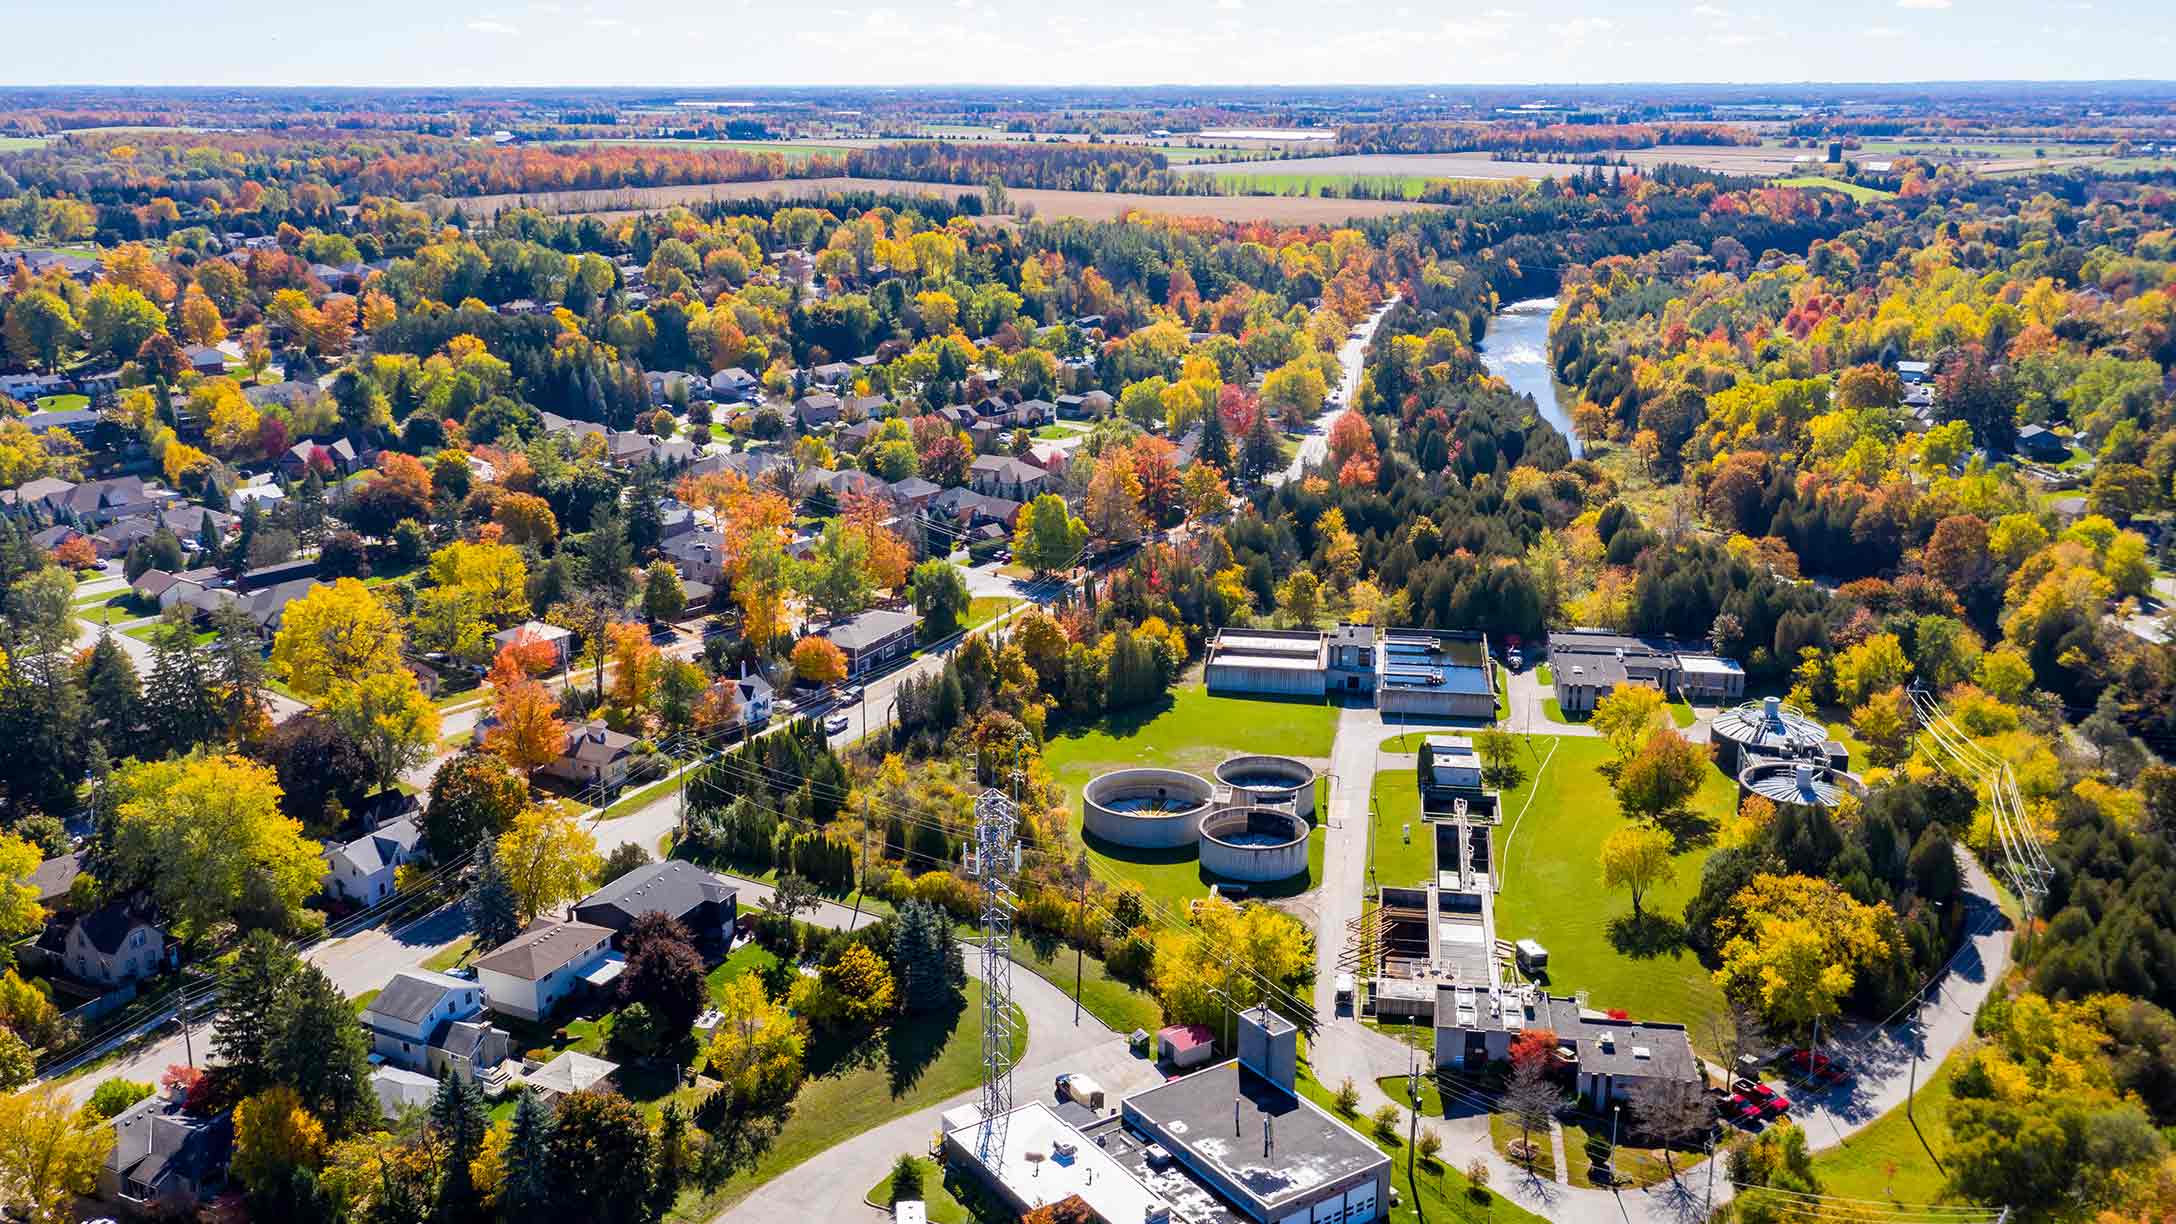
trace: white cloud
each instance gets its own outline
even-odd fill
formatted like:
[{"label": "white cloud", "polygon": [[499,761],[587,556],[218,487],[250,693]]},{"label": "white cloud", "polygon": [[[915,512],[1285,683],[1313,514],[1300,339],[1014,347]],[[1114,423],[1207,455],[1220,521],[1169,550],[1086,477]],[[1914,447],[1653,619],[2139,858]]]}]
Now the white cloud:
[{"label": "white cloud", "polygon": [[609,17],[588,18],[585,23],[589,27],[601,29],[607,29],[619,27],[624,24],[620,19]]},{"label": "white cloud", "polygon": [[1521,15],[1513,11],[1502,8],[1494,8],[1485,11],[1480,15],[1486,19],[1500,21],[1512,20],[1516,19]]},{"label": "white cloud", "polygon": [[1692,17],[1720,21],[1728,18],[1731,14],[1726,10],[1713,4],[1703,3],[1695,6],[1690,10]]},{"label": "white cloud", "polygon": [[1241,10],[1244,6],[1244,0],[1216,0],[1216,6],[1219,10],[1230,11]]},{"label": "white cloud", "polygon": [[1708,39],[1712,44],[1727,47],[1743,47],[1761,41],[1761,36],[1742,32],[1716,35]]},{"label": "white cloud", "polygon": [[1615,24],[1606,18],[1582,16],[1565,22],[1553,24],[1548,27],[1550,33],[1562,39],[1578,40],[1609,31]]},{"label": "white cloud", "polygon": [[505,36],[518,35],[519,31],[515,27],[499,21],[486,19],[469,21],[466,26],[470,31],[485,34]]},{"label": "white cloud", "polygon": [[1902,9],[1915,10],[1945,10],[1952,7],[1953,0],[1897,0],[1897,6]]}]

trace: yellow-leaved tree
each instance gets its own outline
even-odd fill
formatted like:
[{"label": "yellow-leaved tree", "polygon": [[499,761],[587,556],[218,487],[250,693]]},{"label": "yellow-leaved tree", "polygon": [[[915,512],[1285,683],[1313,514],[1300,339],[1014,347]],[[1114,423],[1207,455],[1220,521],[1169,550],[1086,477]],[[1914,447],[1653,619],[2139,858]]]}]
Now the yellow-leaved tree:
[{"label": "yellow-leaved tree", "polygon": [[1796,1034],[1836,1014],[1861,973],[1875,966],[1892,951],[1896,920],[1888,906],[1860,903],[1829,881],[1800,875],[1762,874],[1756,875],[1716,920],[1716,937],[1723,963],[1714,978],[1728,998],[1759,1013],[1776,1030]]},{"label": "yellow-leaved tree", "polygon": [[234,1147],[230,1168],[236,1177],[252,1190],[267,1190],[282,1183],[296,1169],[307,1169],[314,1173],[323,1166],[327,1140],[323,1124],[305,1109],[293,1087],[275,1085],[236,1104],[233,1115]]},{"label": "yellow-leaved tree", "polygon": [[458,589],[475,597],[478,614],[502,628],[529,615],[530,607],[526,589],[527,571],[520,549],[506,543],[460,541],[448,545],[431,555],[430,570],[432,578],[440,587]]},{"label": "yellow-leaved tree", "polygon": [[725,983],[716,1005],[722,1017],[710,1044],[706,1073],[734,1089],[735,1097],[761,1107],[790,1099],[802,1076],[806,1034],[802,1024],[782,1003],[769,998],[758,975],[743,974]]},{"label": "yellow-leaved tree", "polygon": [[1672,856],[1673,840],[1669,834],[1650,824],[1628,824],[1608,834],[1600,846],[1599,857],[1601,881],[1605,888],[1626,890],[1630,894],[1635,919],[1642,915],[1642,899],[1649,889],[1670,883],[1676,878],[1676,866]]},{"label": "yellow-leaved tree", "polygon": [[63,1224],[76,1218],[73,1210],[76,1199],[94,1192],[98,1176],[116,1142],[114,1129],[77,1109],[55,1086],[46,1086],[0,1097],[0,1181],[10,1215],[32,1224]]},{"label": "yellow-leaved tree", "polygon": [[439,713],[422,691],[415,675],[402,665],[388,670],[366,673],[358,679],[336,678],[320,706],[321,714],[355,740],[374,765],[380,789],[394,786],[401,774],[430,760],[438,744],[440,725]]},{"label": "yellow-leaved tree", "polygon": [[1266,906],[1251,905],[1241,909],[1219,899],[1209,899],[1197,908],[1194,927],[1157,936],[1149,978],[1172,1023],[1219,1023],[1225,1014],[1226,1000],[1242,1008],[1267,1000],[1274,1004],[1264,981],[1288,988],[1314,963],[1313,936],[1292,917]]},{"label": "yellow-leaved tree", "polygon": [[320,844],[304,836],[301,825],[280,812],[281,791],[271,767],[241,756],[194,756],[128,764],[114,774],[119,798],[112,844],[116,886],[140,884],[148,888],[178,937],[196,942],[239,916],[291,930],[305,900],[318,889],[323,869]]},{"label": "yellow-leaved tree", "polygon": [[273,672],[304,700],[324,696],[336,678],[351,678],[402,669],[403,632],[398,618],[358,579],[344,578],[332,584],[316,586],[285,609],[270,659]]},{"label": "yellow-leaved tree", "polygon": [[498,856],[514,890],[518,913],[524,925],[551,907],[582,896],[603,865],[594,838],[574,814],[555,803],[532,806],[521,813],[498,841]]}]

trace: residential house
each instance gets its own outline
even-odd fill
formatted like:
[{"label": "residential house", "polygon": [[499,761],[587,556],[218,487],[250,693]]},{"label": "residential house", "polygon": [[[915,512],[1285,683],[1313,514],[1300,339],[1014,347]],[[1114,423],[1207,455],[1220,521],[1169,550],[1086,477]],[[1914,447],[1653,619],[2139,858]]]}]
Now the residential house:
[{"label": "residential house", "polygon": [[329,847],[322,853],[327,867],[322,886],[327,895],[368,906],[394,895],[396,870],[416,857],[423,835],[415,819],[400,819],[384,825],[352,841]]},{"label": "residential house", "polygon": [[17,504],[26,508],[39,508],[53,516],[64,516],[85,528],[94,528],[117,519],[148,513],[158,508],[160,500],[139,476],[123,476],[76,484],[52,479],[29,482],[17,490]]},{"label": "residential house", "polygon": [[729,367],[712,375],[709,381],[712,392],[717,398],[729,402],[745,402],[754,400],[761,392],[761,381],[754,375],[737,367]]},{"label": "residential house", "polygon": [[676,396],[683,401],[696,394],[698,383],[707,393],[708,381],[681,371],[646,371],[643,375],[650,400],[653,404],[662,405],[672,401]]},{"label": "residential house", "polygon": [[803,472],[795,479],[796,494],[804,499],[821,496],[828,497],[834,506],[843,506],[849,497],[889,497],[889,485],[881,478],[855,467],[837,470],[813,469]]},{"label": "residential house", "polygon": [[1022,461],[1046,472],[1056,478],[1063,478],[1069,461],[1070,449],[1054,443],[1037,443],[1029,448]]},{"label": "residential house", "polygon": [[1052,423],[1056,417],[1056,408],[1054,404],[1038,398],[1030,398],[1022,401],[1014,406],[1012,413],[1013,423],[1022,427],[1033,428]]},{"label": "residential house", "polygon": [[193,344],[183,348],[182,355],[192,370],[200,375],[211,376],[223,375],[226,370],[226,355],[218,349],[207,345]]},{"label": "residential house", "polygon": [[58,429],[82,443],[88,443],[95,432],[101,418],[97,411],[87,408],[34,411],[22,419],[23,423],[31,432],[42,435],[48,431]]},{"label": "residential house", "polygon": [[842,404],[837,396],[820,392],[802,396],[794,402],[793,415],[798,425],[804,430],[811,430],[836,423],[842,416]]},{"label": "residential house", "polygon": [[2046,463],[2058,463],[2070,458],[2070,447],[2061,436],[2037,424],[2023,427],[2017,433],[2016,452],[2033,460]]},{"label": "residential house", "polygon": [[932,500],[943,491],[937,484],[917,476],[890,483],[888,494],[904,515],[917,513],[926,509]]},{"label": "residential house", "polygon": [[1024,502],[1052,489],[1054,482],[1052,473],[1007,455],[982,455],[973,461],[969,470],[969,486],[977,492]]},{"label": "residential house", "polygon": [[744,727],[759,728],[767,724],[773,713],[775,698],[773,686],[760,674],[744,672],[735,682]]},{"label": "residential house", "polygon": [[546,775],[581,786],[614,789],[624,784],[628,770],[633,762],[636,737],[611,730],[602,720],[592,720],[569,728],[560,756],[540,770]]},{"label": "residential house", "polygon": [[186,1113],[179,1099],[164,1093],[153,1093],[116,1115],[111,1122],[115,1143],[96,1177],[99,1197],[145,1211],[162,1202],[197,1202],[223,1185],[233,1144],[232,1111],[206,1117]]},{"label": "residential house", "polygon": [[262,410],[277,406],[291,409],[313,398],[322,392],[313,383],[284,381],[266,384],[262,383],[243,388],[242,395],[252,406]]},{"label": "residential house", "polygon": [[474,1080],[488,1087],[504,1086],[498,1070],[509,1054],[509,1036],[482,1018],[485,997],[479,983],[425,970],[405,970],[396,974],[360,1013],[360,1020],[371,1040],[373,1053],[392,1065],[437,1077],[450,1070],[464,1080]]},{"label": "residential house", "polygon": [[113,987],[150,976],[170,965],[172,958],[168,936],[144,908],[126,898],[114,900],[78,917],[50,919],[38,942],[42,951],[59,963],[67,974],[82,981]]},{"label": "residential house", "polygon": [[838,646],[845,656],[849,677],[860,677],[908,655],[913,650],[919,618],[910,612],[872,609],[835,623],[820,632],[820,636]]},{"label": "residential house", "polygon": [[602,436],[608,432],[605,426],[596,422],[571,419],[548,412],[542,412],[540,418],[545,433],[567,434],[578,447],[585,435],[594,434]]},{"label": "residential house", "polygon": [[981,419],[966,428],[976,454],[993,455],[1006,451],[1013,431],[1009,425],[997,419]]},{"label": "residential house", "polygon": [[550,648],[553,661],[550,670],[557,670],[566,666],[572,655],[574,634],[564,627],[533,619],[494,634],[492,639],[498,650],[518,641],[540,643]]},{"label": "residential house", "polygon": [[322,443],[306,440],[294,443],[278,460],[278,466],[284,480],[300,480],[314,465],[333,476],[347,476],[362,467],[362,460],[354,441],[344,437],[328,443]]},{"label": "residential house", "polygon": [[682,923],[699,941],[724,943],[737,917],[737,889],[723,879],[684,860],[668,860],[640,867],[594,891],[574,905],[572,913],[575,922],[612,930],[614,946],[620,946],[627,931],[644,913],[661,913]]},{"label": "residential house", "polygon": [[532,1022],[543,1021],[611,960],[617,962],[611,971],[616,974],[619,961],[611,949],[614,930],[581,922],[538,921],[525,933],[472,962],[489,1008],[497,1013]]},{"label": "residential house", "polygon": [[85,861],[85,852],[80,850],[45,860],[22,881],[37,891],[40,905],[49,910],[61,907],[67,902],[76,878],[82,871]]},{"label": "residential house", "polygon": [[210,567],[173,573],[157,569],[147,570],[131,583],[130,589],[137,598],[156,603],[162,611],[179,603],[192,594],[204,591],[218,578],[218,572]]},{"label": "residential house", "polygon": [[721,581],[726,552],[723,533],[713,528],[698,527],[694,530],[665,540],[660,547],[661,553],[674,564],[684,579],[714,586]]},{"label": "residential house", "polygon": [[438,1082],[435,1077],[395,1066],[381,1065],[372,1070],[368,1081],[379,1102],[381,1118],[392,1122],[410,1110],[427,1109],[436,1097]]},{"label": "residential house", "polygon": [[1076,394],[1065,394],[1057,397],[1054,404],[1055,414],[1059,419],[1086,419],[1089,415],[1084,396]]},{"label": "residential house", "polygon": [[849,362],[831,362],[813,367],[808,371],[811,384],[829,389],[836,389],[853,376],[854,368]]},{"label": "residential house", "polygon": [[850,453],[857,453],[866,447],[871,440],[878,426],[878,421],[871,419],[864,419],[845,427],[838,432],[836,440],[840,450]]}]

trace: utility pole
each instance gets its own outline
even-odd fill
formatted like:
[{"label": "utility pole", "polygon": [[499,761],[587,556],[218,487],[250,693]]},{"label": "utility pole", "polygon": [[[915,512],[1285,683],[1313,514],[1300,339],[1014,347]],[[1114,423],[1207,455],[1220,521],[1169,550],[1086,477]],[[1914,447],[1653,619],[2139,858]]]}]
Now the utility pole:
[{"label": "utility pole", "polygon": [[1087,879],[1086,870],[1078,872],[1078,884],[1075,939],[1076,955],[1075,1012],[1074,1022],[1076,1026],[1080,1023],[1082,1003],[1083,952],[1085,913],[1085,894]]},{"label": "utility pole", "polygon": [[858,929],[865,881],[867,877],[868,863],[870,808],[870,798],[865,790],[864,797],[864,814],[861,836],[861,857],[860,874],[856,882],[854,911],[849,930]]},{"label": "utility pole", "polygon": [[187,1062],[190,1067],[194,1069],[193,1046],[191,1032],[190,1017],[187,998],[185,994],[177,1009],[182,1025]]},{"label": "utility pole", "polygon": [[1409,1041],[1409,1074],[1408,1078],[1409,1106],[1408,1171],[1409,1183],[1416,1175],[1417,1145],[1417,1126],[1420,1109],[1420,1081],[1417,1057]]}]

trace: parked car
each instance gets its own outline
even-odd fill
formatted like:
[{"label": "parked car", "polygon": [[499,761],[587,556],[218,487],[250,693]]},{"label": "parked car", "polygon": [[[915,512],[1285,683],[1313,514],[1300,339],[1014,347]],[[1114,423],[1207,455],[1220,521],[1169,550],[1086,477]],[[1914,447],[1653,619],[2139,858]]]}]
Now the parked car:
[{"label": "parked car", "polygon": [[1779,1093],[1774,1093],[1760,1104],[1760,1111],[1767,1116],[1778,1117],[1788,1113],[1793,1103],[1789,1097]]},{"label": "parked car", "polygon": [[842,713],[827,716],[823,726],[828,734],[836,734],[845,732],[851,723],[849,717]]}]

